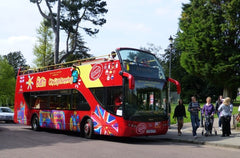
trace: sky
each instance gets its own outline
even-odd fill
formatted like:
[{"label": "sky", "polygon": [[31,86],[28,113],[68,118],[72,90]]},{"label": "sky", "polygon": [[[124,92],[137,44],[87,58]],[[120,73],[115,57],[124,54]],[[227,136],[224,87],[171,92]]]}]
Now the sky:
[{"label": "sky", "polygon": [[[90,48],[90,54],[97,56],[108,54],[117,48],[122,47],[129,47],[134,48],[147,47],[147,43],[151,43],[162,48],[159,53],[163,54],[165,49],[168,47],[170,34],[174,37],[178,30],[178,24],[182,9],[182,3],[189,3],[189,0],[105,0],[107,4],[108,13],[104,16],[108,22],[101,27],[99,27],[100,31],[95,37],[90,37],[83,32],[79,32],[82,34],[87,47]],[[0,18],[1,22],[0,29],[0,55],[5,55],[11,52],[17,51],[21,51],[27,61],[27,64],[34,66],[34,61],[33,48],[36,43],[36,38],[37,34],[36,31],[39,27],[42,20],[43,19],[38,10],[37,6],[28,0],[9,0],[2,3],[0,3]],[[65,49],[65,40],[61,37],[60,50]]]}]

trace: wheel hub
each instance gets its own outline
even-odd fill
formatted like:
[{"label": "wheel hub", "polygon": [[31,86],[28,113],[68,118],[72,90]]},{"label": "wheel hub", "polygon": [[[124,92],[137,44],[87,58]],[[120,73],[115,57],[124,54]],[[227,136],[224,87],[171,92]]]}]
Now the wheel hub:
[{"label": "wheel hub", "polygon": [[87,135],[88,134],[90,130],[90,126],[89,123],[86,123],[84,127],[84,131]]}]

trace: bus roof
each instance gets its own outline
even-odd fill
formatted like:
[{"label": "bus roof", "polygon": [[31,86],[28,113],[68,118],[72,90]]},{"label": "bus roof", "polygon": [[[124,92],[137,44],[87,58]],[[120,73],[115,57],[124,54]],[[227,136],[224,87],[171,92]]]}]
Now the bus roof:
[{"label": "bus roof", "polygon": [[96,64],[99,63],[103,62],[108,60],[109,54],[107,55],[103,55],[101,56],[88,58],[76,60],[68,62],[56,64],[54,65],[50,65],[42,67],[34,68],[20,68],[18,74],[19,75],[34,73],[46,71],[54,70],[62,68],[71,67],[74,65],[84,65],[96,63]]},{"label": "bus roof", "polygon": [[[108,60],[112,54],[110,54],[112,53],[96,57],[92,57],[83,59],[76,60],[68,62],[56,64],[54,65],[50,65],[42,67],[35,68],[31,68],[23,67],[25,68],[20,68],[18,72],[18,75],[29,74],[34,73],[47,71],[54,70],[62,68],[71,67],[74,65],[78,65],[95,64],[103,62]],[[124,47],[120,47],[115,50],[117,51],[129,49],[133,50],[142,51],[142,52],[154,55],[150,52],[145,50],[135,49],[137,48]]]}]

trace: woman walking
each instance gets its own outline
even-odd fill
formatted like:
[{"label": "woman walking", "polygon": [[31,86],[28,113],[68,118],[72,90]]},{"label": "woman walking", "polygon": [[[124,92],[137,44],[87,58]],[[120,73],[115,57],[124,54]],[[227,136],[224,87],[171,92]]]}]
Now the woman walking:
[{"label": "woman walking", "polygon": [[181,136],[182,134],[181,130],[183,126],[184,118],[185,117],[186,119],[186,114],[185,105],[184,107],[182,99],[179,99],[178,104],[175,109],[173,118],[177,118],[178,128],[178,135]]},{"label": "woman walking", "polygon": [[222,137],[229,136],[231,134],[230,123],[232,110],[232,106],[229,104],[231,104],[231,100],[228,96],[227,98],[225,98],[223,102],[218,109],[218,111],[222,112],[221,113],[221,117],[222,129]]},{"label": "woman walking", "polygon": [[209,134],[208,133],[208,131],[211,135],[212,134],[212,130],[214,118],[214,115],[215,111],[214,106],[211,102],[211,97],[207,97],[206,102],[206,103],[203,107],[202,112],[202,116],[205,117],[205,128],[206,132],[205,135]]}]

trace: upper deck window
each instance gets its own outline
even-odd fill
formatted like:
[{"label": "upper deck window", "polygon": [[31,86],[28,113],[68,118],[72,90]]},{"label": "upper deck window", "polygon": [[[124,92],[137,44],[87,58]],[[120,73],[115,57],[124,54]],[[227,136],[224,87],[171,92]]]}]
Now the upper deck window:
[{"label": "upper deck window", "polygon": [[132,49],[123,49],[119,51],[121,58],[123,62],[123,66],[125,70],[134,76],[137,77],[151,78],[158,79],[165,79],[165,78],[162,67],[161,66],[157,58],[152,54],[144,51]]}]

